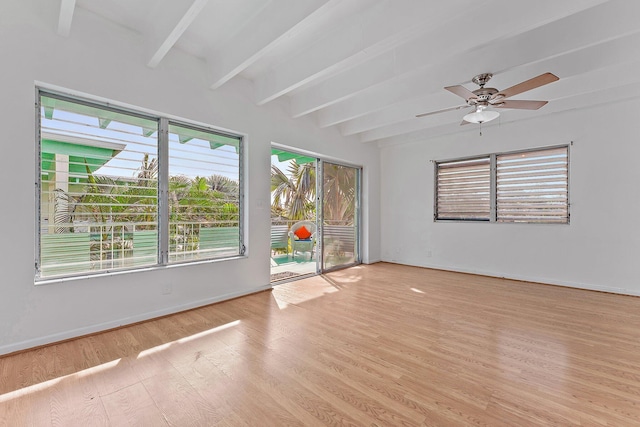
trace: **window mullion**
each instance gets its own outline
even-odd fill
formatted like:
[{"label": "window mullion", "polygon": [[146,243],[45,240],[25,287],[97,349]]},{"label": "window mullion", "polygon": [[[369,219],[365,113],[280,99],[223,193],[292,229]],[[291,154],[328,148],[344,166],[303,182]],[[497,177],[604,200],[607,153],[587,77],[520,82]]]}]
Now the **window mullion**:
[{"label": "window mullion", "polygon": [[490,220],[491,222],[495,222],[497,219],[497,161],[497,157],[494,153],[490,157]]},{"label": "window mullion", "polygon": [[162,265],[168,264],[169,260],[168,256],[169,252],[169,205],[168,200],[169,188],[169,161],[168,122],[168,118],[160,118],[159,122],[158,137],[158,211],[158,263]]}]

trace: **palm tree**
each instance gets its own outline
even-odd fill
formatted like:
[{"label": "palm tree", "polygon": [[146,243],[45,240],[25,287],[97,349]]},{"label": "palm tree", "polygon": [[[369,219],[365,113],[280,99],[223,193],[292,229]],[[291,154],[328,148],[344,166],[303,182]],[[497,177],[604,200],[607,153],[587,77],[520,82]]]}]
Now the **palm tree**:
[{"label": "palm tree", "polygon": [[79,197],[75,209],[76,213],[91,219],[90,222],[104,226],[108,223],[114,221],[114,214],[121,213],[122,202],[121,197],[126,191],[113,179],[106,176],[94,176],[88,165],[85,163],[87,174],[87,186],[84,194]]},{"label": "palm tree", "polygon": [[352,224],[354,219],[355,211],[356,183],[356,169],[325,163],[323,170],[324,174],[323,189],[323,212],[325,221],[335,221],[339,222],[343,225]]},{"label": "palm tree", "polygon": [[149,154],[145,153],[143,158],[142,163],[137,173],[138,185],[144,187],[157,187],[158,171],[158,163],[157,158],[149,159]]},{"label": "palm tree", "polygon": [[76,205],[76,201],[74,197],[62,189],[56,188],[53,193],[54,207],[54,231],[56,234],[69,233],[74,233],[73,222],[73,218]]},{"label": "palm tree", "polygon": [[[122,228],[126,222],[132,224],[136,231],[157,229],[158,179],[158,167],[157,158],[151,158],[146,153],[133,179],[116,179],[106,176],[94,175],[85,160],[87,183],[82,194],[75,197],[58,188],[53,195],[55,233],[73,232],[74,221],[81,220],[88,221],[94,233],[98,232],[101,236],[96,244],[101,246],[112,244],[113,230]],[[170,221],[174,224],[176,233],[188,234],[191,241],[197,234],[197,229],[177,230],[185,227],[185,223],[205,223],[209,226],[237,226],[239,190],[238,183],[224,176],[214,175],[207,178],[201,177],[190,178],[186,176],[179,175],[169,177],[169,189]]]},{"label": "palm tree", "polygon": [[106,227],[106,223],[117,222],[133,222],[137,223],[155,220],[155,213],[157,202],[157,159],[149,160],[148,155],[145,155],[141,167],[138,172],[136,182],[120,182],[108,176],[94,176],[85,158],[85,165],[87,176],[87,184],[82,195],[75,197],[61,189],[56,189],[54,195],[54,222],[56,226],[56,233],[67,232],[73,232],[73,221],[79,219],[88,219],[90,223],[99,224]]},{"label": "palm tree", "polygon": [[227,177],[226,176],[214,174],[207,178],[206,180],[211,189],[211,190],[222,193],[229,198],[236,200],[238,199],[239,191],[239,186],[238,182]]},{"label": "palm tree", "polygon": [[179,202],[183,212],[188,217],[190,221],[198,222],[209,219],[210,220],[211,214],[214,209],[215,204],[213,200],[214,199],[214,195],[207,182],[206,178],[197,176],[191,180],[187,193]]},{"label": "palm tree", "polygon": [[170,210],[170,216],[172,220],[177,218],[180,212],[179,206],[180,204],[180,200],[184,198],[188,192],[190,187],[191,180],[187,176],[181,175],[169,176],[169,192],[168,194]]},{"label": "palm tree", "polygon": [[313,219],[315,214],[316,176],[315,163],[298,164],[294,159],[289,164],[288,172],[290,173],[291,179],[276,166],[272,164],[271,179],[272,205],[272,212],[279,216],[283,216],[291,220]]},{"label": "palm tree", "polygon": [[124,214],[120,221],[135,222],[137,230],[150,229],[155,229],[155,223],[157,219],[157,197],[158,175],[158,165],[157,158],[149,159],[149,155],[145,153],[140,167],[136,176],[137,180],[133,185],[128,185],[125,191],[119,199],[123,204],[128,206]]},{"label": "palm tree", "polygon": [[208,178],[200,177],[191,178],[184,176],[170,176],[169,195],[169,201],[171,208],[171,220],[175,222],[206,222],[208,226],[234,226],[233,222],[237,223],[238,201],[238,183],[226,177],[215,175]]}]

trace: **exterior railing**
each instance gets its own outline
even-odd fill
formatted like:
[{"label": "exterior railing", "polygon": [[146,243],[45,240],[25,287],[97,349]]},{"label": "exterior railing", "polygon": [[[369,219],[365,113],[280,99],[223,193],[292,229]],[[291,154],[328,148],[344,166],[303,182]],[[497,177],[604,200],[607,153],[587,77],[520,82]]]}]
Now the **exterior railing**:
[{"label": "exterior railing", "polygon": [[[69,232],[43,234],[41,240],[41,267],[43,271],[50,270],[53,274],[92,270],[104,270],[156,264],[158,248],[157,224],[153,222],[128,223],[77,223],[71,224],[56,224],[57,229]],[[237,224],[230,222],[171,222],[169,226],[169,262],[239,254],[239,236]]]},{"label": "exterior railing", "polygon": [[[325,220],[322,227],[323,233],[325,252],[325,256],[353,256],[355,255],[356,229],[352,221],[346,220]],[[285,250],[290,251],[290,242],[288,242],[288,231],[294,223],[298,222],[298,220],[290,220],[282,218],[271,218],[271,247],[272,251]]]}]

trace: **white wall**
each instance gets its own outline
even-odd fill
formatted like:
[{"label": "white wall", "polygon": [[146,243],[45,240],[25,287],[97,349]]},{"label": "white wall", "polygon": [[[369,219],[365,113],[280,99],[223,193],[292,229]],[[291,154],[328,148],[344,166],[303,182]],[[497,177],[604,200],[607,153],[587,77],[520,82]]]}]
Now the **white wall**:
[{"label": "white wall", "polygon": [[[483,137],[479,136],[477,126],[460,134],[381,149],[382,180],[381,185],[382,256],[385,261],[586,288],[640,295],[640,166],[640,104],[635,100],[604,105],[593,109],[563,112],[517,123],[494,124],[483,128]],[[571,216],[570,225],[554,225],[442,222],[433,222],[434,174],[432,160],[443,160],[472,155],[564,144],[575,141],[570,150],[570,188]]]},{"label": "white wall", "polygon": [[[156,69],[146,68],[147,52],[138,35],[103,20],[77,7],[70,39],[56,35],[59,2],[22,0],[0,4],[0,91],[2,98],[0,105],[2,155],[0,173],[3,190],[0,223],[2,227],[0,247],[0,354],[6,353],[252,292],[269,287],[270,213],[269,204],[270,145],[272,141],[364,166],[363,223],[363,258],[366,263],[379,260],[379,154],[377,149],[343,137],[333,129],[319,130],[310,118],[290,120],[285,102],[273,102],[264,107],[254,106],[252,86],[244,80],[233,81],[216,91],[208,90],[204,63],[173,50]],[[243,259],[90,278],[45,285],[34,285],[35,182],[35,85],[36,81],[247,134],[248,176],[247,198],[249,255]],[[171,283],[174,292],[162,296],[162,287]]]}]

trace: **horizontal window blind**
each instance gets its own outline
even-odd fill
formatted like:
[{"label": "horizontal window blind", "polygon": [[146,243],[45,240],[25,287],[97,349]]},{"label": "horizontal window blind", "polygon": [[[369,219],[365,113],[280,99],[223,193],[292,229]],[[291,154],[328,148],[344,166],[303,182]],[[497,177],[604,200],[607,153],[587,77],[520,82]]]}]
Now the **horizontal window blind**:
[{"label": "horizontal window blind", "polygon": [[41,95],[40,140],[41,177],[40,182],[40,252],[38,273],[41,278],[104,271],[135,266],[157,264],[157,239],[141,239],[140,234],[157,233],[158,202],[157,167],[157,120],[138,116],[89,104]]},{"label": "horizontal window blind", "polygon": [[474,159],[437,163],[436,214],[436,219],[445,220],[490,220],[491,210],[491,204],[490,189],[491,185],[490,168],[490,157],[483,157]]},{"label": "horizontal window blind", "polygon": [[562,147],[557,148],[498,155],[496,159],[496,185],[497,221],[504,222],[554,223],[568,223],[568,147]]},{"label": "horizontal window blind", "polygon": [[242,225],[242,137],[200,126],[175,122],[170,119],[44,91],[39,92],[40,117],[39,122],[39,230],[36,255],[36,280],[95,273],[206,259],[238,256],[244,253]]},{"label": "horizontal window blind", "polygon": [[239,153],[240,137],[224,135],[203,129],[170,123],[169,128],[169,262],[178,262],[198,259],[227,257],[240,254],[240,157]]}]

